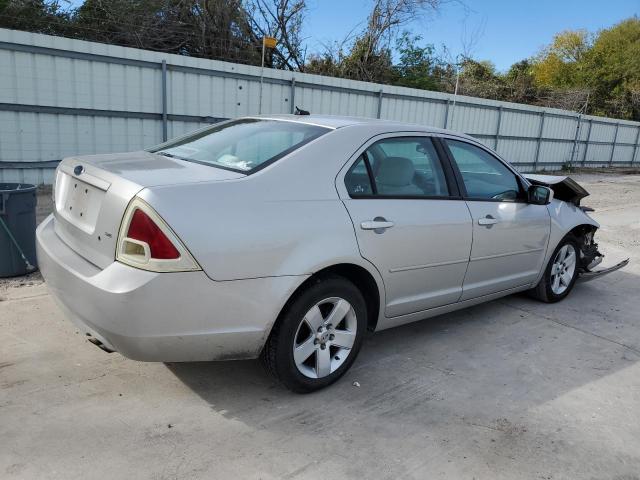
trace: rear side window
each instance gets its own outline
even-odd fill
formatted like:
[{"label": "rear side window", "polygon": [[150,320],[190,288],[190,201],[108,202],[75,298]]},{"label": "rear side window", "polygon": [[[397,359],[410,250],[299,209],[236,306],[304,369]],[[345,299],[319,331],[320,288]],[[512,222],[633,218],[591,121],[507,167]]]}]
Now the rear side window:
[{"label": "rear side window", "polygon": [[351,168],[345,177],[345,184],[350,195],[354,197],[357,196],[368,196],[373,194],[372,186],[369,174],[367,168],[367,163],[365,159],[365,154],[363,154]]},{"label": "rear side window", "polygon": [[438,155],[430,138],[422,137],[401,137],[385,139],[377,142],[367,149],[345,176],[345,184],[351,197],[375,195],[382,197],[448,197],[449,193],[445,175]]},{"label": "rear side window", "polygon": [[153,152],[185,160],[246,173],[250,173],[263,167],[292,152],[307,143],[330,131],[328,128],[295,122],[255,119],[241,119],[220,124],[177,141],[165,144],[150,150]]}]

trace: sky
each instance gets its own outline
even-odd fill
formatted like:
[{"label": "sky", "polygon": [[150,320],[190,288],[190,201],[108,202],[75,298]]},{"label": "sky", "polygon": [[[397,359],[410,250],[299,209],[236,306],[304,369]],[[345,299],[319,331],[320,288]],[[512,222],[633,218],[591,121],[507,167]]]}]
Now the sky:
[{"label": "sky", "polygon": [[[438,49],[445,45],[453,58],[462,53],[470,53],[476,60],[491,60],[500,71],[506,71],[514,63],[534,55],[544,46],[551,42],[555,34],[568,29],[584,29],[593,32],[609,27],[628,17],[640,14],[640,0],[443,0],[443,5],[438,12],[427,15],[408,24],[404,28],[423,37],[423,42],[432,44]],[[363,28],[372,0],[307,0],[308,11],[303,34],[306,40],[308,54],[321,51],[325,45],[337,40],[342,40],[351,33],[356,33]],[[464,52],[464,45],[473,39],[471,52]],[[66,0],[73,6],[81,5],[84,0]]]},{"label": "sky", "polygon": [[[640,14],[640,0],[463,0],[459,2],[451,1],[442,6],[439,12],[407,24],[406,29],[423,37],[423,42],[434,44],[437,48],[445,44],[453,57],[464,52],[463,45],[469,43],[468,39],[475,38],[470,55],[477,60],[491,60],[499,70],[505,71],[514,63],[535,54],[545,45],[550,43],[556,33],[569,29],[586,29],[593,32],[609,27],[625,18]],[[356,26],[356,32],[363,27],[371,4],[371,0],[306,0],[309,8],[304,34],[307,39],[308,53],[318,51],[333,40],[344,39]]]}]

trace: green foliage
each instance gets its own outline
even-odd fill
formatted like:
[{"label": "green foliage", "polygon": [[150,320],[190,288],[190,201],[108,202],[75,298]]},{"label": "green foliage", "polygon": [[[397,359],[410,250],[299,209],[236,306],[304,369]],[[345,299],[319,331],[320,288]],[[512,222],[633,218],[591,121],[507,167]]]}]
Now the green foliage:
[{"label": "green foliage", "polygon": [[355,36],[308,57],[302,40],[305,0],[86,0],[80,7],[72,8],[63,0],[0,0],[0,27],[63,36],[192,56],[260,65],[262,36],[270,35],[278,37],[278,47],[267,55],[267,65],[278,68],[415,88],[453,93],[457,82],[459,94],[575,110],[598,115],[640,120],[640,19],[634,16],[595,34],[580,30],[559,32],[535,57],[517,62],[505,73],[498,72],[491,62],[465,58],[455,63],[439,54],[432,44],[423,44],[423,37],[405,32],[397,35],[399,29],[422,11],[435,10],[440,6],[440,0],[373,0],[364,29]]},{"label": "green foliage", "polygon": [[339,68],[342,77],[347,78],[379,83],[390,83],[393,79],[393,73],[391,55],[390,50],[385,48],[377,48],[366,34],[361,37],[357,38],[348,54],[343,57]]},{"label": "green foliage", "polygon": [[640,19],[633,17],[600,32],[593,37],[583,31],[567,31],[557,35],[552,44],[543,50],[534,61],[533,72],[537,85],[546,89],[551,89],[552,94],[564,93],[565,98],[577,92],[582,92],[581,96],[588,96],[587,113],[640,120]]},{"label": "green foliage", "polygon": [[363,36],[355,39],[352,45],[346,50],[341,46],[337,45],[333,50],[328,50],[321,54],[311,55],[305,67],[305,72],[322,75],[387,84],[395,82],[396,76],[393,68],[390,49],[374,48],[369,38]]},{"label": "green foliage", "polygon": [[525,59],[512,65],[508,71],[504,76],[505,87],[507,92],[506,94],[510,101],[521,103],[534,103],[536,99],[538,92],[531,62]]},{"label": "green foliage", "polygon": [[215,0],[186,2],[177,0],[87,0],[73,13],[72,24],[77,37],[101,42],[207,58],[224,59],[246,63],[259,63],[261,54],[258,40],[250,26],[241,0]]},{"label": "green foliage", "polygon": [[594,95],[592,102],[594,114],[615,115],[624,118],[640,119],[640,19],[635,17],[626,20],[609,29],[601,31],[595,40],[592,47],[585,56],[584,61],[585,78],[584,82],[592,88]]},{"label": "green foliage", "polygon": [[434,46],[430,44],[425,46],[418,46],[423,37],[417,35],[413,36],[408,32],[405,31],[396,42],[396,50],[399,55],[399,61],[395,67],[397,77],[394,83],[400,86],[429,90],[438,90],[440,86],[440,81],[444,68],[443,62],[436,56]]},{"label": "green foliage", "polygon": [[536,58],[533,65],[533,74],[538,85],[546,87],[565,88],[578,86],[582,82],[583,60],[591,47],[589,35],[585,30],[568,31],[560,32],[555,36],[551,45],[547,46]]},{"label": "green foliage", "polygon": [[70,18],[69,13],[63,9],[58,1],[36,0],[0,0],[0,27],[18,30],[39,31],[37,32],[53,35],[67,35]]}]

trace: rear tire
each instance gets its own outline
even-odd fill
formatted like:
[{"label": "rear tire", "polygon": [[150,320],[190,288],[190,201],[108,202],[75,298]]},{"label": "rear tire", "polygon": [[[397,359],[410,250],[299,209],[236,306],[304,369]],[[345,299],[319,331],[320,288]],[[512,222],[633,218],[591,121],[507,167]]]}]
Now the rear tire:
[{"label": "rear tire", "polygon": [[345,278],[338,276],[320,277],[297,294],[286,306],[276,322],[261,354],[261,360],[270,374],[289,389],[301,393],[310,392],[326,387],[340,378],[350,367],[358,354],[367,325],[367,312],[365,300],[359,289]]},{"label": "rear tire", "polygon": [[579,256],[580,251],[577,239],[572,234],[568,234],[560,242],[552,254],[546,267],[542,278],[537,286],[528,292],[532,297],[546,303],[554,303],[563,299],[570,293],[574,286],[578,276]]}]

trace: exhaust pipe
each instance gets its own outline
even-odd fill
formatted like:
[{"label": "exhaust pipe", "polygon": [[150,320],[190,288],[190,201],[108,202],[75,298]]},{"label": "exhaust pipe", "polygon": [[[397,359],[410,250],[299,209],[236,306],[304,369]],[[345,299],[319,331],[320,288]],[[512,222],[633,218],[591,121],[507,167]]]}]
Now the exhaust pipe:
[{"label": "exhaust pipe", "polygon": [[88,341],[95,345],[102,350],[108,353],[112,353],[115,351],[105,346],[101,341],[94,337],[90,336],[90,333],[86,335],[89,336]]}]

